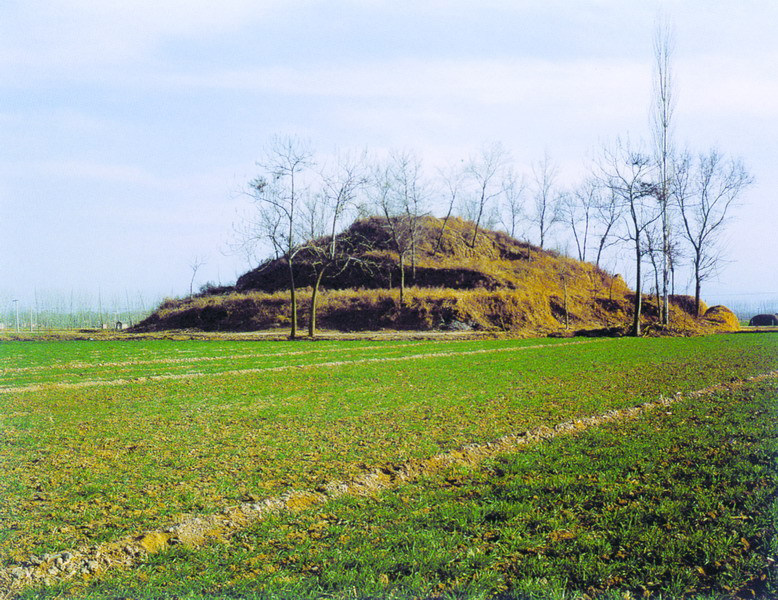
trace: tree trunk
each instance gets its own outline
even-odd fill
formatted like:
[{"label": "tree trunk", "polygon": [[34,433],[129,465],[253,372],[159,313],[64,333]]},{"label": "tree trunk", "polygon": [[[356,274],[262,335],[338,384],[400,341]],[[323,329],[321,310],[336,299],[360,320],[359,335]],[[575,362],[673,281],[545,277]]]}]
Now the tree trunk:
[{"label": "tree trunk", "polygon": [[641,335],[641,326],[640,319],[642,308],[642,283],[641,260],[640,244],[638,239],[636,242],[636,283],[634,307],[634,314],[632,328],[632,332],[633,336],[638,337]]},{"label": "tree trunk", "polygon": [[482,217],[484,206],[484,199],[482,195],[480,203],[478,215],[476,220],[474,224],[473,234],[470,243],[470,247],[474,249],[479,231],[480,221]]},{"label": "tree trunk", "polygon": [[600,268],[600,264],[601,256],[604,250],[605,238],[603,237],[600,241],[598,248],[595,264],[596,268],[598,269]]},{"label": "tree trunk", "polygon": [[[476,243],[479,227],[480,226],[476,223],[474,226],[472,238],[469,244],[470,248],[474,248]],[[479,214],[479,221],[480,219],[480,212]]]},{"label": "tree trunk", "polygon": [[695,260],[694,268],[695,272],[695,315],[699,318],[701,310],[701,287],[700,264],[700,259],[698,256]]},{"label": "tree trunk", "polygon": [[316,333],[316,306],[319,288],[324,272],[323,268],[316,276],[312,290],[309,313],[308,333],[310,338],[314,338]]},{"label": "tree trunk", "polygon": [[438,235],[434,251],[433,252],[433,256],[436,256],[439,251],[448,221],[451,215],[452,209],[450,206],[449,210],[443,221],[439,235]]},{"label": "tree trunk", "polygon": [[400,295],[399,293],[400,301],[400,306],[404,305],[405,279],[405,265],[404,254],[401,253],[399,256],[400,276]]},{"label": "tree trunk", "polygon": [[290,281],[290,293],[291,315],[291,325],[289,339],[296,339],[297,335],[297,304],[293,265],[290,258],[288,261]]},{"label": "tree trunk", "polygon": [[411,274],[412,282],[415,283],[416,279],[416,248],[415,239],[416,235],[414,232],[414,237],[412,238],[411,251]]},{"label": "tree trunk", "polygon": [[[662,305],[660,309],[660,313],[661,323],[666,326],[669,325],[669,300],[668,296],[669,278],[669,264],[670,240],[668,213],[668,202],[669,196],[667,184],[667,151],[666,146],[663,146],[662,165],[662,200],[660,204],[662,213],[662,232],[661,277],[661,299]],[[660,294],[659,288],[656,295]],[[667,144],[665,140],[662,144]]]},{"label": "tree trunk", "polygon": [[663,275],[662,279],[663,283],[662,295],[663,309],[663,321],[664,325],[668,326],[670,322],[669,305],[669,295],[670,269],[667,258],[670,249],[666,248],[664,252]]},{"label": "tree trunk", "polygon": [[663,298],[661,294],[660,287],[660,283],[659,272],[656,268],[654,272],[655,278],[655,283],[654,281],[655,291],[655,301],[657,306],[657,310],[660,323],[664,324],[664,317]]}]

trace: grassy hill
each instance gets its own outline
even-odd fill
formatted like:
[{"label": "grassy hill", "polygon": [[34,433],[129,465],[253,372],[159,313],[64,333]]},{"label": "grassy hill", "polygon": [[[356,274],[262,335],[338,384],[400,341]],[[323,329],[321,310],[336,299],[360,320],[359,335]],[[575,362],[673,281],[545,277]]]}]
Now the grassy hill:
[{"label": "grassy hill", "polygon": [[[634,295],[620,276],[611,274],[590,263],[578,261],[509,237],[503,232],[481,230],[473,243],[473,223],[459,219],[422,218],[418,223],[411,248],[404,253],[404,298],[400,302],[401,260],[385,219],[374,217],[354,222],[337,240],[344,256],[325,272],[317,298],[317,325],[324,329],[350,331],[386,329],[411,330],[505,331],[533,335],[579,330],[623,329],[630,323]],[[239,278],[234,287],[216,289],[192,297],[167,300],[137,328],[141,330],[188,329],[245,331],[287,326],[290,320],[289,265],[285,258],[269,260]],[[671,318],[675,332],[738,329],[735,316],[723,307],[711,308],[702,320],[692,317],[693,303],[685,296],[672,297]],[[317,251],[332,241],[324,238],[312,242],[299,252],[293,261],[301,328],[306,326],[313,288],[317,278]],[[656,304],[647,296],[642,317],[650,330],[657,317]]]}]

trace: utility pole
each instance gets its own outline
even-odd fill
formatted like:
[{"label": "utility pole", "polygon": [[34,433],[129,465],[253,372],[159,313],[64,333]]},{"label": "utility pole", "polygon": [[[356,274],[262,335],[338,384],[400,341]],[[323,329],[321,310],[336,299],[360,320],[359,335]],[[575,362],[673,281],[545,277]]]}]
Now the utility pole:
[{"label": "utility pole", "polygon": [[16,323],[16,331],[18,334],[20,330],[19,317],[19,309],[18,304],[19,300],[18,299],[14,299],[13,301],[15,305]]}]

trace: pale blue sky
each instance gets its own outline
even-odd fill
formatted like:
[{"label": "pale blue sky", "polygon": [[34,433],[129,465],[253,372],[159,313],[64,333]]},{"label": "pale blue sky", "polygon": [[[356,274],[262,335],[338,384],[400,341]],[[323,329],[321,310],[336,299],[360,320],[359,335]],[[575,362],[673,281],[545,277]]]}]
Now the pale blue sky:
[{"label": "pale blue sky", "polygon": [[337,148],[414,149],[431,169],[447,160],[467,157],[485,143],[499,140],[512,152],[517,168],[525,171],[547,151],[560,166],[562,178],[574,182],[598,146],[618,136],[648,137],[653,28],[660,10],[674,24],[677,141],[699,151],[716,144],[723,152],[742,157],[757,180],[730,231],[730,264],[703,289],[706,299],[734,303],[764,292],[778,299],[778,274],[776,141],[778,137],[778,3],[771,0],[731,1],[517,0],[509,2],[251,0],[125,0],[119,3],[90,0],[4,0],[0,6],[0,299],[30,298],[35,290],[143,293],[146,298],[187,293],[191,274],[188,264],[195,255],[208,256],[197,282],[232,282],[247,266],[240,257],[224,255],[232,224],[245,201],[235,192],[256,174],[255,162],[273,134],[299,134],[325,154]]}]

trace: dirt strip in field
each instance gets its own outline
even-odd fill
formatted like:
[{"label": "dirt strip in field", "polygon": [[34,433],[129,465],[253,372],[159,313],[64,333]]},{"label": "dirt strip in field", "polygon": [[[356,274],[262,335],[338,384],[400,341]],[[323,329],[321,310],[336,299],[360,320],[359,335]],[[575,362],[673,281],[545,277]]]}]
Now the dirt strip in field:
[{"label": "dirt strip in field", "polygon": [[108,387],[142,383],[192,379],[214,376],[228,376],[282,371],[298,369],[330,367],[387,362],[402,362],[420,359],[500,353],[563,347],[572,345],[591,344],[604,341],[604,339],[549,344],[541,344],[508,348],[500,348],[458,351],[434,352],[414,354],[406,354],[394,357],[376,357],[348,360],[290,364],[272,367],[260,367],[210,372],[201,372],[177,373],[105,380],[89,380],[77,382],[50,383],[0,387],[0,394],[34,392],[50,389],[76,389],[92,387]]},{"label": "dirt strip in field", "polygon": [[508,434],[494,441],[481,444],[472,444],[425,459],[410,460],[399,464],[384,465],[348,480],[331,482],[313,490],[293,491],[258,502],[245,503],[227,508],[219,513],[193,517],[168,527],[89,547],[31,558],[26,562],[0,570],[0,592],[7,598],[29,586],[42,583],[46,585],[78,577],[88,579],[115,568],[128,568],[142,561],[145,557],[179,544],[189,547],[197,547],[213,541],[223,540],[269,515],[287,511],[293,512],[324,504],[330,500],[349,495],[373,494],[457,465],[475,465],[489,458],[563,435],[570,435],[607,423],[635,418],[646,412],[671,405],[681,401],[721,391],[736,390],[746,384],[778,378],[778,371],[771,371],[748,379],[715,385],[684,394],[680,393],[628,408],[608,411],[599,415],[564,422],[552,427],[543,426],[518,433]]}]

